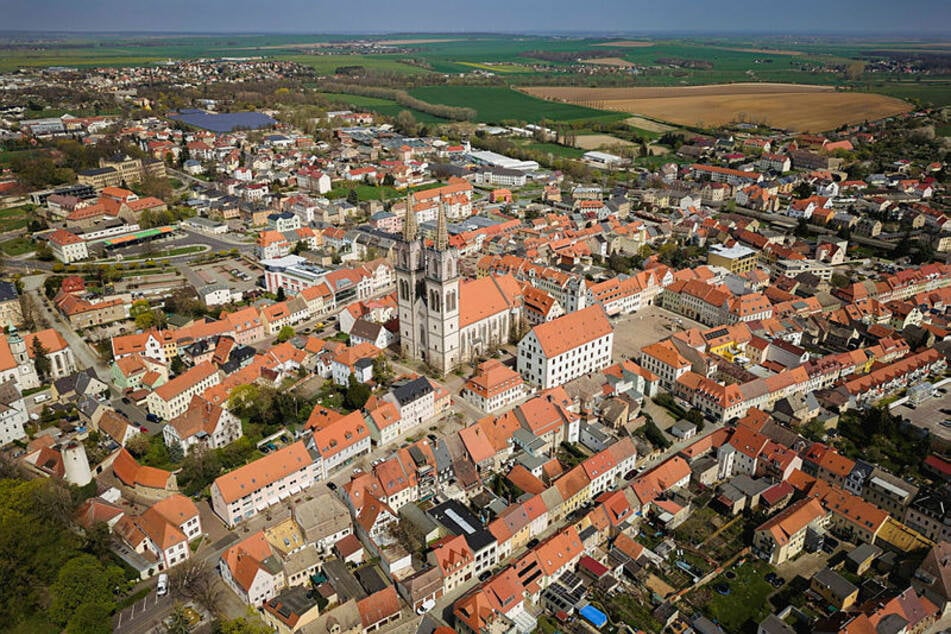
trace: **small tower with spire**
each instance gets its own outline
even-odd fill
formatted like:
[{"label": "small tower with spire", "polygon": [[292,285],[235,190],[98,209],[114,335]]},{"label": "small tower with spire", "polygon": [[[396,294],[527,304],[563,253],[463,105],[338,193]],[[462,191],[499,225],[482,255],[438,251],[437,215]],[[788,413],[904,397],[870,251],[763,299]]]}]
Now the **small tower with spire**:
[{"label": "small tower with spire", "polygon": [[443,374],[452,371],[459,362],[459,331],[460,327],[459,300],[459,280],[458,273],[460,256],[458,250],[449,246],[448,229],[445,207],[440,200],[437,221],[436,235],[433,246],[426,250],[426,275],[425,279],[427,315],[427,334],[426,361]]},{"label": "small tower with spire", "polygon": [[400,329],[401,352],[406,357],[420,360],[426,336],[425,323],[420,317],[421,308],[417,304],[424,275],[423,250],[416,221],[415,198],[412,192],[407,195],[402,238],[396,245],[396,261],[395,272],[397,287],[397,298]]}]

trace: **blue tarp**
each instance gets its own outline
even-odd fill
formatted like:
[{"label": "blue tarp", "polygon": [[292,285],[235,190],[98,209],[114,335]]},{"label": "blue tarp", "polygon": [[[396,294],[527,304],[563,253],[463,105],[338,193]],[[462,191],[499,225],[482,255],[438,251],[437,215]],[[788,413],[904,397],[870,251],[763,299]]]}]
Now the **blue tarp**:
[{"label": "blue tarp", "polygon": [[216,114],[194,109],[187,109],[169,117],[189,125],[215,132],[230,132],[236,129],[255,129],[273,126],[277,122],[272,118],[264,113],[248,111]]},{"label": "blue tarp", "polygon": [[586,620],[599,629],[605,625],[608,620],[606,615],[592,605],[590,604],[579,610],[579,614]]}]

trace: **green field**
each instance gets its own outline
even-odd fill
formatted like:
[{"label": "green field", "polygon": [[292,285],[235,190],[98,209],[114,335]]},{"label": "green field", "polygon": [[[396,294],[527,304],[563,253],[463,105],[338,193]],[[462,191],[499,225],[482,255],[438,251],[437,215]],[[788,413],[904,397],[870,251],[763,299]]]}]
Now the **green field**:
[{"label": "green field", "polygon": [[394,117],[403,110],[411,112],[420,123],[446,123],[446,120],[424,112],[408,108],[390,100],[364,96],[339,93],[319,93],[324,97],[331,101],[366,110],[388,116]]},{"label": "green field", "polygon": [[[334,73],[335,69],[342,66],[362,66],[368,70],[409,74],[416,74],[426,72],[425,69],[402,62],[400,56],[374,55],[320,55],[298,54],[280,54],[276,57],[284,60],[296,62],[314,69],[317,73],[329,75]],[[274,54],[274,50],[269,52]]]},{"label": "green field", "polygon": [[881,84],[871,84],[868,88],[870,92],[880,93],[902,99],[919,101],[922,105],[932,105],[938,107],[943,107],[951,105],[951,81],[941,82],[914,82],[904,81],[902,82],[889,82]]},{"label": "green field", "polygon": [[565,146],[554,143],[531,143],[525,146],[529,149],[547,153],[560,157],[575,159],[581,158],[586,151],[578,148]]},{"label": "green field", "polygon": [[622,120],[628,115],[609,112],[535,98],[506,87],[460,86],[431,86],[410,90],[410,95],[428,102],[452,106],[473,108],[478,112],[476,121],[488,123],[499,123],[505,121],[515,121],[538,122],[544,119],[551,122],[596,119],[604,121]]},{"label": "green field", "polygon": [[0,210],[0,233],[26,228],[29,223],[29,213],[32,208],[25,206],[18,206]]},{"label": "green field", "polygon": [[30,239],[23,237],[17,237],[10,240],[0,243],[0,251],[11,256],[16,256],[25,254],[35,250],[35,245]]}]

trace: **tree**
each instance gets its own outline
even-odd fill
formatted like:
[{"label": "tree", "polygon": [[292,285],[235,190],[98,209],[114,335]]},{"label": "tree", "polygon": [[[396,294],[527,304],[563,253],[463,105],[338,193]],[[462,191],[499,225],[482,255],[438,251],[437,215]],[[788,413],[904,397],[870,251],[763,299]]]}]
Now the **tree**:
[{"label": "tree", "polygon": [[357,189],[354,187],[348,191],[346,198],[347,202],[353,205],[359,205],[359,195]]},{"label": "tree", "polygon": [[195,601],[211,613],[217,614],[220,607],[218,599],[220,595],[218,583],[218,576],[211,564],[204,559],[189,558],[169,571],[169,588],[176,596]]},{"label": "tree", "polygon": [[249,607],[246,616],[240,617],[235,619],[218,621],[216,625],[216,631],[220,634],[272,634],[272,629],[261,622],[253,608]]},{"label": "tree", "polygon": [[48,355],[48,350],[38,337],[33,337],[32,349],[34,360],[34,368],[41,382],[45,382],[49,376],[52,368],[52,363]]},{"label": "tree", "polygon": [[66,634],[111,634],[113,630],[109,607],[98,603],[86,603],[79,606],[69,620],[66,629]]},{"label": "tree", "polygon": [[405,134],[412,136],[416,135],[418,128],[418,124],[415,118],[411,112],[407,110],[402,110],[396,115],[395,122],[396,126]]},{"label": "tree", "polygon": [[181,461],[181,470],[178,475],[178,481],[184,493],[190,496],[198,494],[216,478],[221,473],[221,461],[217,451],[211,450],[201,443],[192,447],[189,452]]},{"label": "tree", "polygon": [[370,387],[358,381],[355,375],[351,373],[348,380],[348,385],[344,399],[344,406],[351,410],[356,410],[362,408],[370,397],[371,393]]},{"label": "tree", "polygon": [[185,365],[183,361],[179,355],[175,355],[172,359],[170,363],[170,370],[173,375],[177,375],[182,373],[185,369]]},{"label": "tree", "polygon": [[167,634],[187,634],[192,630],[184,605],[180,604],[176,604],[171,613],[164,621],[165,625],[165,630]]},{"label": "tree", "polygon": [[282,302],[286,300],[286,292],[283,287],[278,287],[277,292],[276,290],[275,297],[277,302]]},{"label": "tree", "polygon": [[49,615],[52,621],[63,625],[67,624],[81,606],[100,606],[107,615],[115,606],[115,590],[123,581],[122,570],[115,566],[105,566],[92,555],[80,554],[67,562],[60,571],[55,582],[50,588],[51,598],[49,609]]},{"label": "tree", "polygon": [[111,559],[111,545],[112,541],[110,527],[104,522],[98,521],[84,532],[84,536],[83,549],[104,563],[109,563]]},{"label": "tree", "polygon": [[295,330],[290,325],[282,326],[278,333],[276,341],[282,343],[287,341],[295,336]]},{"label": "tree", "polygon": [[799,199],[803,199],[807,198],[813,194],[812,186],[807,182],[804,181],[797,184],[794,188],[792,194],[794,198]]},{"label": "tree", "polygon": [[128,440],[125,446],[127,451],[137,458],[141,458],[149,451],[151,444],[149,437],[145,434],[137,434]]},{"label": "tree", "polygon": [[809,236],[810,232],[808,222],[805,217],[800,217],[797,222],[794,232],[795,236],[804,238]]},{"label": "tree", "polygon": [[392,377],[393,373],[388,360],[384,354],[381,354],[373,360],[373,380],[378,384],[382,385],[387,383]]},{"label": "tree", "polygon": [[299,240],[295,245],[292,251],[293,255],[299,255],[304,252],[308,250],[307,243],[303,240]]}]

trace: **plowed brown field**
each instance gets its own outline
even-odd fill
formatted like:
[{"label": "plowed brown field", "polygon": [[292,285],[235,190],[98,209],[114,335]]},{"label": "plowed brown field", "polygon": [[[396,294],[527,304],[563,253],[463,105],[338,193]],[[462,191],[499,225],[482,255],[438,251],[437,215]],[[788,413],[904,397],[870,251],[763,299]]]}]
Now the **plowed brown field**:
[{"label": "plowed brown field", "polygon": [[754,122],[791,130],[816,132],[834,129],[844,124],[884,118],[912,110],[912,105],[898,99],[870,93],[840,92],[829,86],[764,83],[740,83],[687,87],[580,88],[572,87],[526,87],[521,90],[533,96],[600,109],[625,112],[688,126],[714,127],[740,121]]}]

